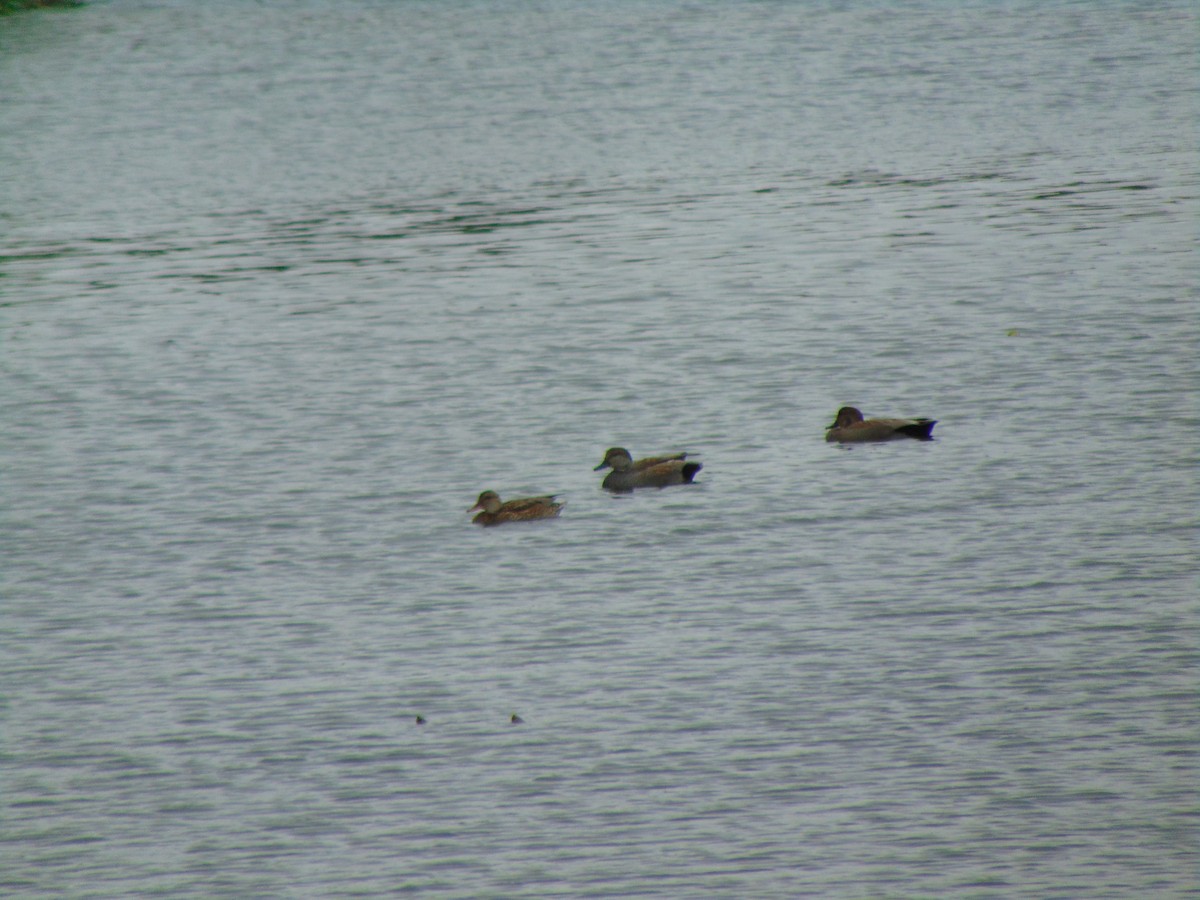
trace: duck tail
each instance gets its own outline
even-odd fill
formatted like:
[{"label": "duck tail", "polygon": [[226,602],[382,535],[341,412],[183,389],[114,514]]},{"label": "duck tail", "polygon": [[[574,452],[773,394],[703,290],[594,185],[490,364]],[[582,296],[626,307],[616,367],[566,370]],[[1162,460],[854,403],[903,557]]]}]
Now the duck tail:
[{"label": "duck tail", "polygon": [[681,472],[683,477],[684,483],[692,483],[694,478],[698,471],[702,468],[702,464],[697,462],[686,462],[681,468]]},{"label": "duck tail", "polygon": [[909,424],[903,425],[896,430],[915,439],[928,441],[933,440],[931,432],[937,420],[925,419],[921,419]]}]

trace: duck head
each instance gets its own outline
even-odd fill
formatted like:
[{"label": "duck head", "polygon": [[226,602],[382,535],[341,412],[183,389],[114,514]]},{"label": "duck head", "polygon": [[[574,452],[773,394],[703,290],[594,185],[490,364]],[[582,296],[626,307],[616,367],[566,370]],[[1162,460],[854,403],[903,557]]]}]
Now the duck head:
[{"label": "duck head", "polygon": [[489,490],[485,490],[479,496],[475,505],[466,511],[473,512],[480,510],[490,513],[494,513],[499,510],[501,504],[501,500],[499,496],[495,491]]},{"label": "duck head", "polygon": [[632,458],[629,452],[623,448],[615,447],[606,451],[603,461],[593,469],[597,471],[610,467],[617,471],[621,471],[629,468],[632,464]]},{"label": "duck head", "polygon": [[857,408],[846,406],[838,410],[834,423],[827,428],[836,428],[845,427],[863,421],[863,415]]}]

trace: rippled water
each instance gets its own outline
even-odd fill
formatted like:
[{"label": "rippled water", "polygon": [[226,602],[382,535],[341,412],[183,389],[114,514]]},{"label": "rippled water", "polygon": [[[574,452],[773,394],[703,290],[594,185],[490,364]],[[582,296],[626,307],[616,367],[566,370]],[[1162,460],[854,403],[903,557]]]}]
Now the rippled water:
[{"label": "rippled water", "polygon": [[[7,896],[819,896],[1192,897],[1197,841],[1197,201],[1195,10],[1188,4],[554,3],[114,2],[0,19],[0,402],[3,751],[0,888]],[[610,498],[592,469],[614,443],[644,454],[687,449],[705,464],[696,486]],[[847,402],[871,414],[935,416],[937,441],[842,448],[823,442],[824,428]],[[474,529],[465,511],[484,487],[508,496],[556,491],[568,503],[559,521]]]}]

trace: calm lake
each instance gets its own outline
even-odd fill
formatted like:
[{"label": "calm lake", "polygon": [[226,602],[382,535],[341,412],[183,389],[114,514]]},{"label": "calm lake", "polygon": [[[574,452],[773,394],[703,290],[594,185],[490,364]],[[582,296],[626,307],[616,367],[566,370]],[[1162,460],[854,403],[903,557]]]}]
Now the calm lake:
[{"label": "calm lake", "polygon": [[[813,2],[342,0],[97,0],[81,8],[0,17],[0,893],[7,897],[1195,898],[1200,840],[1200,491],[1199,8],[1180,2]],[[684,451],[704,465],[694,485],[610,497],[593,469],[612,445],[642,456]],[[935,440],[841,447],[823,438],[841,405],[877,416],[932,416]],[[554,492],[566,505],[559,520],[477,529],[466,511],[485,488],[509,498]]]}]

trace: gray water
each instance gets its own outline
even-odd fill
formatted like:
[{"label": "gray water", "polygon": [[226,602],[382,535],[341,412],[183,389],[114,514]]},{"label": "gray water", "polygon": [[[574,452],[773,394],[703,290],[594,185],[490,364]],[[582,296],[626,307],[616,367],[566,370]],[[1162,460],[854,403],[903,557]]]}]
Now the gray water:
[{"label": "gray water", "polygon": [[[1197,588],[1198,11],[1191,3],[275,2],[119,0],[0,19],[0,629],[0,893],[13,897],[1176,897],[1197,896]],[[592,469],[612,444],[642,455],[686,449],[705,465],[695,485],[610,498]],[[838,448],[822,436],[843,403],[873,414],[936,417],[935,441]],[[465,511],[485,487],[509,497],[554,491],[567,502],[561,520],[479,530]]]}]

